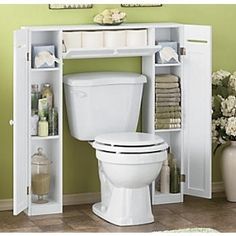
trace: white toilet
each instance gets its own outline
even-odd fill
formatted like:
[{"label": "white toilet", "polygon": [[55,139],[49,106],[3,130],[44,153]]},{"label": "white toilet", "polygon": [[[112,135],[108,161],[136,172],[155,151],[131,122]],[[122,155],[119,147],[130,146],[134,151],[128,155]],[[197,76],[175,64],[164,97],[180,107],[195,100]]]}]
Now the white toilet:
[{"label": "white toilet", "polygon": [[93,212],[100,217],[109,222],[121,226],[146,224],[154,221],[151,209],[151,202],[149,185],[158,175],[162,166],[163,161],[167,158],[167,151],[168,145],[163,139],[156,135],[152,134],[135,132],[137,126],[141,103],[143,86],[147,79],[144,75],[134,73],[114,72],[94,72],[92,73],[85,73],[68,75],[64,77],[65,97],[70,130],[72,136],[80,140],[91,141],[92,146],[96,149],[96,156],[98,160],[99,170],[99,176],[101,184],[101,202],[97,203],[93,205]]}]

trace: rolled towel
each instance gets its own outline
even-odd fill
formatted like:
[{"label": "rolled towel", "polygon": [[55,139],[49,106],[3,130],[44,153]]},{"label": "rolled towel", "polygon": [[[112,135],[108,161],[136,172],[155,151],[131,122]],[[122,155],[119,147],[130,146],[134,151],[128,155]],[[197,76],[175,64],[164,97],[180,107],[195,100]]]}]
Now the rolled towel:
[{"label": "rolled towel", "polygon": [[167,118],[163,119],[155,119],[155,122],[158,124],[174,124],[177,123],[175,124],[181,123],[181,119],[179,118]]},{"label": "rolled towel", "polygon": [[181,97],[181,94],[179,93],[170,93],[164,94],[166,93],[161,94],[163,93],[157,93],[157,91],[155,95],[157,98],[162,97]]},{"label": "rolled towel", "polygon": [[181,112],[177,111],[179,112],[171,112],[157,113],[155,114],[155,118],[181,118]]},{"label": "rolled towel", "polygon": [[179,106],[179,102],[156,102],[155,106],[156,104],[157,108],[158,106],[162,106],[166,107],[167,106]]},{"label": "rolled towel", "polygon": [[160,113],[163,112],[170,112],[181,111],[181,107],[178,105],[176,106],[165,106],[167,107],[163,106],[156,106],[156,112]]},{"label": "rolled towel", "polygon": [[157,88],[155,89],[156,93],[157,94],[161,94],[176,93],[180,93],[180,88],[173,88],[167,89],[161,88]]},{"label": "rolled towel", "polygon": [[182,100],[180,98],[172,97],[157,97],[157,102],[179,102]]},{"label": "rolled towel", "polygon": [[156,75],[155,80],[156,82],[161,83],[159,82],[168,83],[172,83],[180,81],[178,80],[180,79],[176,76],[171,74],[163,74],[161,75]]},{"label": "rolled towel", "polygon": [[166,89],[179,88],[179,83],[155,83],[155,87],[158,88]]},{"label": "rolled towel", "polygon": [[156,124],[155,127],[155,129],[168,129],[181,128],[181,124]]}]

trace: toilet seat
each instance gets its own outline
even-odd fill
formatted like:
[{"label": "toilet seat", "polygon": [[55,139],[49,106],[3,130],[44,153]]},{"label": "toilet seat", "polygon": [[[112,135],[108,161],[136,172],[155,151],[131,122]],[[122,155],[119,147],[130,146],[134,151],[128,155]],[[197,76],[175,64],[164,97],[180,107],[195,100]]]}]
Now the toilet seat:
[{"label": "toilet seat", "polygon": [[100,135],[96,137],[94,143],[91,145],[96,149],[97,157],[100,161],[119,164],[140,164],[157,162],[165,160],[165,155],[157,155],[167,151],[168,147],[167,143],[163,139],[158,136],[152,134],[132,132],[127,133],[115,133]]},{"label": "toilet seat", "polygon": [[94,141],[93,146],[96,150],[104,151],[105,152],[125,154],[136,154],[149,153],[160,152],[165,151],[168,147],[168,146],[164,140],[160,137],[156,135],[145,133],[131,132],[127,132],[125,133],[117,133],[105,134],[97,136]]}]

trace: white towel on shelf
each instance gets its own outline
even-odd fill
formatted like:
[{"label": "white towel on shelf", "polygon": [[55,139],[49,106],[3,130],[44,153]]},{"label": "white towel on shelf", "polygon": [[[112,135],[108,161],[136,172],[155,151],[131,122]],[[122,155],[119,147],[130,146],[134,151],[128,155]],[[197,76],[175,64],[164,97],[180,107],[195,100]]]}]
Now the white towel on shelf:
[{"label": "white towel on shelf", "polygon": [[156,88],[166,89],[179,88],[179,83],[160,83],[156,82],[155,85]]},{"label": "white towel on shelf", "polygon": [[174,106],[156,106],[156,112],[160,112],[158,113],[165,112],[170,112],[181,111],[181,107],[178,105]]},{"label": "white towel on shelf", "polygon": [[157,97],[156,100],[158,102],[179,102],[182,100],[178,97]]},{"label": "white towel on shelf", "polygon": [[179,93],[165,93],[167,94],[163,93],[158,93],[156,92],[155,96],[157,97],[155,98],[164,97],[162,98],[167,97],[181,97],[181,94]]},{"label": "white towel on shelf", "polygon": [[176,76],[171,74],[163,74],[161,75],[156,75],[155,80],[155,82],[162,83],[160,82],[167,83],[172,83],[180,81],[178,80],[180,79]]},{"label": "white towel on shelf", "polygon": [[158,118],[154,120],[156,121],[155,122],[158,124],[176,124],[181,123],[181,119],[179,118],[166,118],[160,119],[162,118]]},{"label": "white towel on shelf", "polygon": [[157,108],[158,106],[162,106],[166,107],[167,106],[179,106],[179,102],[156,102],[155,106],[156,104]]},{"label": "white towel on shelf", "polygon": [[171,88],[167,89],[161,88],[156,88],[155,91],[156,94],[161,94],[176,93],[180,93],[180,88]]}]

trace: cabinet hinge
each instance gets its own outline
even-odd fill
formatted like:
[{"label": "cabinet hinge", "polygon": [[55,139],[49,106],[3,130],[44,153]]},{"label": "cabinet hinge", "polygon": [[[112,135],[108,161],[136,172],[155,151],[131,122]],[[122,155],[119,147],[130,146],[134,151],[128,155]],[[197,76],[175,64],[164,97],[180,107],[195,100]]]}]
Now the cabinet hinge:
[{"label": "cabinet hinge", "polygon": [[180,178],[180,182],[185,182],[185,178],[186,178],[185,174],[181,174]]},{"label": "cabinet hinge", "polygon": [[186,48],[182,47],[180,49],[180,55],[186,55]]},{"label": "cabinet hinge", "polygon": [[29,61],[29,52],[27,52],[27,61]]},{"label": "cabinet hinge", "polygon": [[29,195],[29,186],[27,186],[27,195]]}]

